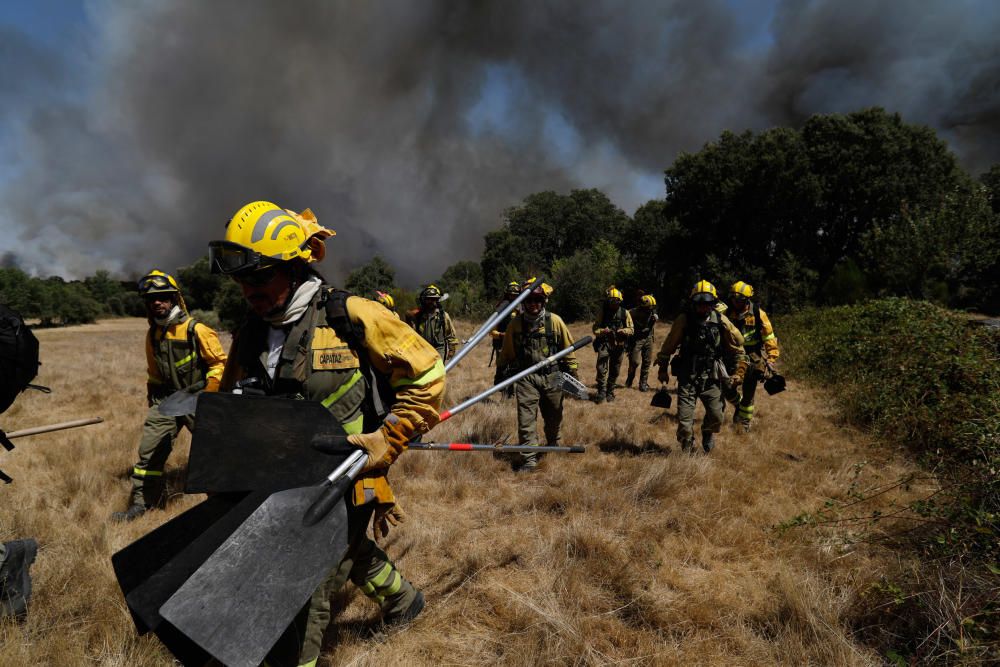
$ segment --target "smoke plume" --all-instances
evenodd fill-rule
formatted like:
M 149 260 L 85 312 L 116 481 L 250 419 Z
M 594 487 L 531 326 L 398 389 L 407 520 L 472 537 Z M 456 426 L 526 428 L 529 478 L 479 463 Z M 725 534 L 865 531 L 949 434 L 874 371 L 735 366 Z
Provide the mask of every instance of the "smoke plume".
M 243 203 L 264 198 L 297 210 L 310 206 L 325 225 L 337 230 L 322 270 L 337 278 L 379 252 L 397 268 L 405 285 L 432 279 L 453 261 L 478 258 L 484 233 L 498 226 L 502 211 L 535 190 L 598 187 L 629 213 L 648 198 L 663 196 L 661 173 L 681 151 L 696 150 L 721 132 L 799 123 L 813 113 L 851 111 L 876 104 L 937 129 L 974 174 L 1000 159 L 1000 43 L 995 40 L 998 10 L 990 3 L 832 1 L 761 3 L 759 16 L 728 2 L 509 1 L 505 2 L 299 1 L 222 0 L 210 2 L 97 3 L 90 9 L 88 38 L 54 52 L 5 27 L 0 32 L 0 132 L 12 157 L 0 170 L 0 253 L 15 253 L 19 264 L 35 272 L 81 277 L 103 267 L 121 275 L 188 264 L 205 252 L 207 240 L 222 237 L 225 222 Z

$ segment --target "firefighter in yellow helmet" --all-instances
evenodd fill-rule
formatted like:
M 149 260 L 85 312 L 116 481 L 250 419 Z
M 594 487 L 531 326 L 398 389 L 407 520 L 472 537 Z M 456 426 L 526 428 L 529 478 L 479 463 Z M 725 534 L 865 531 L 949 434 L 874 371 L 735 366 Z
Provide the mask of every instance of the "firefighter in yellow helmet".
M 633 322 L 634 332 L 628 343 L 628 371 L 625 386 L 631 388 L 636 375 L 636 371 L 639 370 L 639 391 L 644 392 L 649 391 L 648 377 L 653 355 L 654 327 L 659 318 L 656 309 L 656 299 L 651 295 L 642 295 L 638 305 L 629 312 Z
M 311 210 L 296 212 L 259 200 L 242 207 L 228 223 L 224 240 L 210 243 L 212 270 L 232 277 L 241 288 L 252 312 L 235 337 L 222 382 L 222 390 L 232 389 L 237 382 L 257 378 L 257 388 L 268 395 L 298 397 L 322 403 L 347 431 L 351 443 L 367 451 L 369 463 L 348 495 L 349 547 L 343 562 L 330 573 L 266 659 L 269 666 L 315 664 L 330 617 L 330 596 L 349 579 L 381 607 L 383 621 L 390 623 L 410 620 L 423 610 L 423 596 L 401 574 L 383 551 L 365 533 L 370 521 L 377 540 L 403 518 L 386 477 L 389 468 L 410 440 L 437 424 L 445 378 L 440 356 L 416 332 L 375 302 L 332 288 L 311 265 L 325 255 L 325 240 L 335 233 L 319 225 Z M 392 392 L 375 400 L 379 385 L 391 386 Z
M 743 380 L 747 363 L 743 348 L 743 338 L 739 331 L 726 317 L 714 308 L 718 300 L 716 288 L 707 281 L 701 280 L 692 289 L 688 306 L 674 321 L 657 357 L 658 379 L 662 384 L 668 382 L 671 369 L 677 378 L 678 414 L 677 439 L 683 451 L 692 451 L 694 444 L 694 416 L 697 400 L 701 399 L 706 411 L 702 426 L 702 448 L 707 454 L 714 446 L 714 434 L 720 431 L 723 417 L 724 403 L 722 392 L 725 385 L 738 386 Z M 730 359 L 735 371 L 731 377 L 727 377 L 726 363 Z M 679 349 L 679 353 L 671 360 L 672 355 Z
M 375 301 L 383 305 L 388 310 L 398 319 L 400 319 L 395 307 L 395 301 L 392 295 L 386 292 L 375 290 Z
M 534 288 L 529 296 L 522 302 L 522 312 L 510 322 L 505 332 L 498 363 L 507 378 L 559 351 L 571 346 L 573 342 L 569 329 L 558 315 L 547 311 L 546 305 L 553 288 L 543 282 Z M 559 370 L 578 378 L 578 362 L 572 352 L 558 361 L 558 367 L 550 365 L 523 378 L 515 383 L 518 424 L 518 442 L 522 445 L 538 445 L 537 414 L 540 408 L 544 423 L 544 432 L 547 445 L 559 445 L 563 411 L 563 395 Z M 537 469 L 540 454 L 514 455 L 512 466 L 516 472 L 531 472 Z M 525 282 L 523 288 L 527 289 L 534 279 Z
M 430 284 L 419 293 L 419 306 L 406 314 L 406 322 L 437 350 L 442 359 L 447 362 L 457 351 L 458 339 L 451 318 L 441 305 L 442 292 L 436 285 Z
M 190 317 L 176 281 L 172 276 L 154 269 L 138 282 L 138 291 L 145 304 L 149 326 L 145 341 L 147 365 L 147 413 L 132 474 L 132 490 L 126 511 L 113 513 L 112 519 L 116 521 L 131 521 L 161 504 L 164 488 L 163 471 L 176 437 L 183 426 L 193 430 L 192 416 L 174 417 L 161 414 L 158 408 L 160 402 L 176 390 L 217 392 L 227 358 L 215 331 L 208 326 Z
M 503 344 L 504 335 L 509 324 L 518 316 L 519 312 L 516 308 L 508 317 L 498 321 L 490 333 L 493 350 L 491 353 L 491 360 L 499 355 Z M 506 287 L 501 302 L 509 303 L 518 297 L 521 291 L 521 284 L 516 281 L 511 281 Z M 494 386 L 504 379 L 501 365 L 498 360 L 494 377 Z M 504 389 L 505 396 L 509 398 L 513 395 L 513 388 Z
M 615 386 L 628 340 L 633 334 L 633 323 L 630 313 L 622 305 L 623 295 L 614 285 L 607 289 L 605 298 L 599 315 L 593 326 L 594 346 L 597 356 L 596 374 L 597 390 L 594 400 L 599 404 L 606 401 L 615 401 Z
M 752 286 L 743 281 L 739 281 L 730 286 L 729 305 L 726 315 L 742 333 L 744 338 L 744 349 L 749 359 L 749 366 L 742 387 L 742 392 L 735 391 L 731 394 L 736 410 L 733 418 L 734 424 L 748 431 L 754 415 L 754 399 L 757 386 L 773 368 L 780 355 L 778 342 L 769 318 L 763 309 L 752 300 L 754 293 Z

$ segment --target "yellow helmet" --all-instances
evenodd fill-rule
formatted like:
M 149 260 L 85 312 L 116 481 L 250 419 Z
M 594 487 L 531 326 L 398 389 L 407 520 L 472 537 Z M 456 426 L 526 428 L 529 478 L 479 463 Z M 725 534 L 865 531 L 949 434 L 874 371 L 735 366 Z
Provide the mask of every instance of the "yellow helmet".
M 640 300 L 641 306 L 648 308 L 652 308 L 656 306 L 656 302 L 655 298 L 651 295 L 643 295 Z
M 180 293 L 178 284 L 174 278 L 170 275 L 157 269 L 153 269 L 138 281 L 138 289 L 140 296 L 157 293 Z
M 391 294 L 384 292 L 380 291 L 376 291 L 376 301 L 384 306 L 390 310 L 395 310 L 395 304 L 394 299 Z
M 521 291 L 521 286 L 519 282 L 515 281 L 511 281 L 506 287 L 505 292 L 505 296 L 512 296 L 516 297 Z
M 440 288 L 433 284 L 430 284 L 421 291 L 419 295 L 419 300 L 430 299 L 440 299 L 442 295 Z
M 211 271 L 227 274 L 256 269 L 264 265 L 296 259 L 313 262 L 322 260 L 325 254 L 325 239 L 336 233 L 319 225 L 314 213 L 309 209 L 296 213 L 265 201 L 255 201 L 240 208 L 226 226 L 225 240 L 209 243 Z
M 748 299 L 753 296 L 753 287 L 743 281 L 738 281 L 731 286 L 730 293 L 734 295 Z
M 606 299 L 618 299 L 619 301 L 623 300 L 622 292 L 612 285 L 607 289 L 606 294 Z
M 713 302 L 718 300 L 717 289 L 709 282 L 704 280 L 700 280 L 695 285 L 690 294 L 691 301 L 700 302 Z
M 543 282 L 536 286 L 532 291 L 536 294 L 540 294 L 547 298 L 553 293 L 553 287 L 545 282 Z M 531 277 L 524 282 L 521 286 L 522 291 L 528 289 L 536 279 L 535 277 Z

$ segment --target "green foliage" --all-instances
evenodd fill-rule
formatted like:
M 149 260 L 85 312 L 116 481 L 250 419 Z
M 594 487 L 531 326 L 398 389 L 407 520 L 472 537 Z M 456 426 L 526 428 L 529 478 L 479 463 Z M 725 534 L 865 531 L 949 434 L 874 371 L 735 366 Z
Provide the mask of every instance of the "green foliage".
M 570 321 L 593 318 L 596 314 L 608 286 L 614 283 L 623 265 L 620 254 L 615 245 L 603 240 L 595 244 L 593 248 L 585 250 L 579 250 L 568 258 L 555 260 L 552 269 L 552 284 L 554 291 L 550 301 L 550 309 Z
M 225 279 L 220 274 L 213 274 L 206 254 L 188 266 L 178 268 L 175 276 L 181 289 L 186 304 L 189 310 L 210 309 Z
M 826 384 L 850 423 L 867 428 L 883 441 L 904 446 L 936 474 L 942 487 L 938 493 L 910 504 L 907 510 L 916 524 L 900 536 L 929 562 L 949 562 L 949 568 L 967 569 L 962 597 L 986 606 L 992 598 L 982 592 L 995 587 L 996 575 L 991 570 L 1000 564 L 1000 360 L 1000 330 L 973 325 L 966 316 L 920 301 L 890 297 L 852 306 L 807 311 L 782 319 L 779 325 L 789 370 Z M 990 622 L 988 608 L 963 612 L 976 618 L 976 630 L 983 641 L 1000 639 L 995 614 Z M 934 581 L 938 575 L 917 574 L 907 587 L 923 591 L 918 577 Z M 916 613 L 929 613 L 925 607 L 900 613 L 900 623 Z M 927 620 L 926 626 L 934 628 L 938 622 Z M 971 586 L 968 581 L 993 582 Z
M 868 296 L 865 274 L 853 259 L 846 259 L 835 266 L 830 277 L 823 290 L 820 301 L 832 305 L 846 305 L 860 302 Z
M 218 317 L 221 328 L 228 331 L 235 331 L 244 320 L 247 312 L 247 305 L 239 286 L 234 280 L 226 280 L 216 295 L 213 304 L 214 310 Z
M 473 261 L 460 261 L 447 268 L 437 283 L 441 289 L 449 294 L 449 298 L 445 305 L 450 312 L 466 317 L 486 316 L 492 310 L 486 297 L 481 265 Z
M 395 270 L 381 257 L 377 255 L 366 264 L 353 271 L 349 274 L 345 283 L 345 289 L 355 294 L 369 298 L 373 297 L 375 291 L 391 292 L 395 286 Z

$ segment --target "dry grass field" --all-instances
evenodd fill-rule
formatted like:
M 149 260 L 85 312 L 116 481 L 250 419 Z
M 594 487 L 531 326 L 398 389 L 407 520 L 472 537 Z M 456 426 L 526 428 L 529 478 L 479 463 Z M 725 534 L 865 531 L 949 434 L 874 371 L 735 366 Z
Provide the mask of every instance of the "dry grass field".
M 884 659 L 854 641 L 849 622 L 865 590 L 893 565 L 885 554 L 851 540 L 846 528 L 825 531 L 793 530 L 781 534 L 774 526 L 856 488 L 873 488 L 899 477 L 909 469 L 902 457 L 837 424 L 827 396 L 792 379 L 787 392 L 770 398 L 761 390 L 754 431 L 738 435 L 727 427 L 711 456 L 681 454 L 674 438 L 675 421 L 648 406 L 650 395 L 621 388 L 616 403 L 600 405 L 567 400 L 563 442 L 589 446 L 586 455 L 549 455 L 536 474 L 517 475 L 487 453 L 410 452 L 394 467 L 392 478 L 410 520 L 390 535 L 387 548 L 402 570 L 426 594 L 427 608 L 415 623 L 387 634 L 373 633 L 377 609 L 355 589 L 344 591 L 322 664 L 351 665 L 858 665 L 881 664 Z M 0 540 L 34 536 L 41 546 L 33 571 L 35 592 L 27 622 L 0 624 L 0 665 L 170 665 L 173 660 L 153 636 L 137 637 L 111 570 L 110 555 L 203 498 L 176 495 L 165 512 L 154 512 L 127 526 L 108 523 L 109 513 L 125 506 L 129 473 L 145 411 L 143 320 L 125 319 L 79 327 L 38 331 L 44 364 L 37 382 L 53 387 L 53 394 L 26 393 L 0 420 L 6 431 L 98 414 L 104 424 L 17 440 L 17 450 L 0 456 L 0 465 L 16 482 L 1 489 Z M 490 442 L 516 433 L 514 402 L 497 399 L 472 409 L 437 428 L 429 439 Z M 461 363 L 449 380 L 447 406 L 488 386 L 492 376 L 486 343 Z M 185 434 L 169 464 L 176 492 L 189 438 Z M 595 355 L 590 347 L 581 353 L 581 376 L 592 384 Z M 885 504 L 905 498 L 888 492 L 876 500 Z

